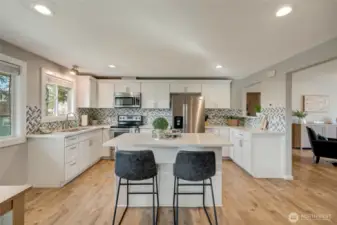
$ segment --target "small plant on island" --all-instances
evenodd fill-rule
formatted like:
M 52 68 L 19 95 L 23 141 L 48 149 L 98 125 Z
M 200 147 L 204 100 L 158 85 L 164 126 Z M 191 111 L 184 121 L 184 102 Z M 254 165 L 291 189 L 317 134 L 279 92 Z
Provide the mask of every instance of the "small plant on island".
M 159 130 L 166 130 L 168 128 L 169 124 L 166 118 L 160 117 L 159 117 L 155 119 L 152 124 L 154 129 Z

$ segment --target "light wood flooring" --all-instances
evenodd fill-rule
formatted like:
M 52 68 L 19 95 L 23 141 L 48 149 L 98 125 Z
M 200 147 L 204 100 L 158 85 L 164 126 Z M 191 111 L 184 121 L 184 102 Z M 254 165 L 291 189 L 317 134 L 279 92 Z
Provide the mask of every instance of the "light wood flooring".
M 224 161 L 223 170 L 223 207 L 218 209 L 219 225 L 271 225 L 291 224 L 288 219 L 289 213 L 294 212 L 305 215 L 316 214 L 331 216 L 330 221 L 318 220 L 299 220 L 296 224 L 304 225 L 337 224 L 337 167 L 323 162 L 317 165 L 311 164 L 311 151 L 293 150 L 293 169 L 294 181 L 288 181 L 277 179 L 254 179 L 230 161 Z M 71 183 L 60 189 L 33 189 L 26 194 L 26 202 L 25 225 L 110 225 L 113 213 L 113 202 L 114 184 L 113 175 L 114 163 L 110 161 L 101 161 Z M 122 224 L 129 225 L 151 225 L 151 209 L 134 209 L 130 208 Z M 207 225 L 208 221 L 202 209 L 180 209 L 180 224 L 187 225 Z M 172 210 L 168 208 L 160 208 L 160 225 L 172 224 Z

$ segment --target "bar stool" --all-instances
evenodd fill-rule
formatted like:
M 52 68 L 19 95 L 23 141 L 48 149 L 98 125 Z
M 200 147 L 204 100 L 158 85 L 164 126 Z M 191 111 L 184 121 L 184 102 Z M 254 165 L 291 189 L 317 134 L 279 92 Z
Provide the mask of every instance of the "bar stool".
M 153 214 L 153 225 L 158 224 L 159 206 L 158 181 L 157 180 L 157 168 L 153 152 L 149 150 L 145 150 L 141 151 L 116 151 L 115 169 L 115 173 L 119 178 L 116 199 L 113 220 L 111 225 L 115 225 L 115 221 L 120 190 L 120 186 L 126 186 L 127 190 L 127 204 L 125 209 L 120 220 L 119 225 L 121 224 L 123 220 L 129 205 L 129 195 L 137 195 L 152 194 L 153 198 L 153 204 L 152 208 Z M 129 192 L 129 186 L 133 186 L 142 185 L 152 185 L 152 192 Z M 152 178 L 152 182 L 148 183 L 133 183 L 129 181 L 139 181 L 144 180 Z M 157 195 L 157 212 L 155 217 L 155 195 Z M 127 180 L 123 182 L 122 183 L 122 179 Z
M 205 204 L 205 187 L 209 186 L 211 189 L 213 203 L 213 207 L 215 220 L 215 224 L 218 225 L 217 215 L 215 205 L 214 195 L 212 181 L 211 177 L 215 176 L 216 168 L 215 157 L 215 153 L 211 151 L 182 151 L 178 152 L 174 166 L 174 187 L 173 204 L 174 224 L 178 225 L 178 215 L 179 199 L 179 195 L 202 195 L 203 201 L 203 207 L 208 219 L 210 225 L 212 225 L 209 214 L 207 212 Z M 179 192 L 179 186 L 202 186 L 202 192 Z M 202 181 L 202 184 L 180 184 L 179 179 L 190 181 Z M 205 184 L 205 180 L 209 180 L 209 182 Z

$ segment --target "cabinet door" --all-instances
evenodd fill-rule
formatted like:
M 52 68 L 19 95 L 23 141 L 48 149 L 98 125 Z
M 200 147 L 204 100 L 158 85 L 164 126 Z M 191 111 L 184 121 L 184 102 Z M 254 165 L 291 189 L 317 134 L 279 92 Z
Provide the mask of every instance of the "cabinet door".
M 90 144 L 89 140 L 86 140 L 79 142 L 79 164 L 78 166 L 80 171 L 82 171 L 86 169 L 90 164 L 90 150 L 89 146 Z
M 90 90 L 89 88 L 90 92 L 90 107 L 94 108 L 97 107 L 97 83 L 96 79 L 92 78 L 90 78 Z
M 114 105 L 114 83 L 103 80 L 99 80 L 98 83 L 98 106 L 96 107 L 101 108 L 112 108 Z
M 201 93 L 201 84 L 196 84 L 178 83 L 174 83 L 170 84 L 170 92 L 173 93 Z
M 141 85 L 142 99 L 142 108 L 169 108 L 170 99 L 169 84 L 167 83 L 142 83 Z
M 242 144 L 243 142 L 242 151 L 242 165 L 245 170 L 250 173 L 251 173 L 251 145 L 250 141 L 243 141 Z
M 204 96 L 205 100 L 205 108 L 230 108 L 230 84 L 203 84 L 202 87 L 202 95 Z
M 141 92 L 141 90 L 140 83 L 136 82 L 116 82 L 115 85 L 115 92 Z
M 103 143 L 108 142 L 106 141 L 110 140 L 110 129 L 103 129 L 102 133 L 103 139 Z M 106 157 L 110 156 L 110 147 L 102 147 L 102 149 L 101 156 Z
M 325 137 L 329 138 L 333 138 L 336 139 L 337 137 L 337 129 L 335 125 L 326 125 L 325 128 Z

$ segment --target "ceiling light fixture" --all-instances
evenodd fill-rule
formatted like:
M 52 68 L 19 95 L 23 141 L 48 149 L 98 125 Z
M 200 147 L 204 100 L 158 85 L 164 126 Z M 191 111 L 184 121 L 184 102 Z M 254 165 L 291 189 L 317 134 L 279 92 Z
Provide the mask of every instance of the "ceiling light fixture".
M 277 10 L 276 15 L 276 17 L 282 17 L 287 15 L 291 13 L 292 11 L 292 7 L 290 5 L 286 5 L 284 6 L 283 6 Z
M 216 65 L 216 69 L 220 69 L 223 68 L 222 65 Z
M 48 16 L 52 16 L 53 14 L 51 10 L 46 6 L 41 4 L 35 4 L 33 7 L 36 11 L 43 15 Z
M 79 75 L 79 71 L 78 68 L 80 68 L 76 65 L 73 65 L 73 66 L 69 73 L 73 75 Z
M 116 66 L 112 64 L 111 64 L 107 67 L 112 68 L 116 68 Z

